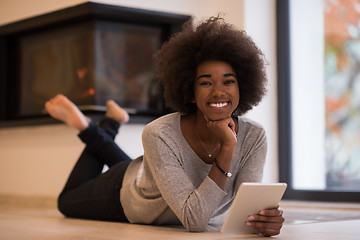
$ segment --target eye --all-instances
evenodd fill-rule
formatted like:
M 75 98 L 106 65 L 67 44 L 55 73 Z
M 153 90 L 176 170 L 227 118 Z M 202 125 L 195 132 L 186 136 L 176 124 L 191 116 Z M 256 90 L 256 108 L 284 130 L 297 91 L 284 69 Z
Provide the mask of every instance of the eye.
M 209 86 L 213 84 L 209 81 L 203 81 L 198 84 L 201 86 Z
M 232 85 L 237 83 L 237 81 L 233 79 L 228 79 L 230 80 L 227 80 L 223 83 L 226 85 Z

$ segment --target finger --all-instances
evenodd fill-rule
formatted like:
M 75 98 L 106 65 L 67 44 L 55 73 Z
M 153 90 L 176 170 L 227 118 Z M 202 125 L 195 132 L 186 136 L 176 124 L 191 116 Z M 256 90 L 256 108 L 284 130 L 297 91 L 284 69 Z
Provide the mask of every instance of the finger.
M 254 229 L 260 233 L 265 236 L 270 236 L 277 235 L 279 234 L 282 227 L 282 224 L 276 223 L 255 222 L 248 222 L 247 221 L 246 226 L 250 227 Z
M 237 141 L 237 136 L 235 132 L 233 131 L 230 132 L 232 133 L 235 140 Z
M 283 214 L 283 210 L 279 209 L 266 209 L 268 210 L 263 210 L 259 212 L 259 215 L 266 216 L 282 216 Z
M 249 226 L 256 229 L 278 229 L 282 227 L 282 223 L 274 223 L 266 222 L 262 222 L 258 221 L 260 222 L 246 222 L 246 226 Z
M 282 223 L 286 220 L 281 216 L 277 216 L 273 217 L 266 216 L 257 215 L 253 216 L 250 216 L 247 221 L 250 222 L 257 222 L 274 223 Z
M 280 228 L 279 230 L 275 229 L 266 229 L 262 230 L 259 230 L 260 234 L 265 237 L 269 237 L 279 235 L 280 233 Z
M 229 118 L 229 120 L 228 125 L 233 132 L 235 132 L 235 124 L 232 118 Z
M 228 124 L 228 126 L 231 130 L 232 133 L 236 140 L 237 135 L 236 137 L 236 132 L 235 123 L 231 117 L 230 120 Z
M 227 127 L 229 128 L 232 135 L 235 139 L 237 142 L 236 128 L 234 120 L 230 117 L 230 118 L 223 119 L 223 123 L 226 124 Z
M 207 122 L 209 122 L 209 121 L 208 117 L 204 114 L 204 117 Z

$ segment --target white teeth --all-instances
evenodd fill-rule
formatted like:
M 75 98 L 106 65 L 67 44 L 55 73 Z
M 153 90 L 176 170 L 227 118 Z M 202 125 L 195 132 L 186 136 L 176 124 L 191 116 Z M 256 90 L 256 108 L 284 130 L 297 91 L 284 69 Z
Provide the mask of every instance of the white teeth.
M 223 102 L 225 103 L 210 103 L 210 106 L 218 108 L 220 108 L 224 107 L 228 105 L 228 102 Z

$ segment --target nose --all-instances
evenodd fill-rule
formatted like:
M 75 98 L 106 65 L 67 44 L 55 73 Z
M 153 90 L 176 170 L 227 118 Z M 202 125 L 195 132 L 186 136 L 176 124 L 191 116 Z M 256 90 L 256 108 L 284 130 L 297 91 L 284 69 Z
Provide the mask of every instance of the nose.
M 224 86 L 223 86 L 220 84 L 214 84 L 212 90 L 212 95 L 217 97 L 225 95 L 224 94 Z

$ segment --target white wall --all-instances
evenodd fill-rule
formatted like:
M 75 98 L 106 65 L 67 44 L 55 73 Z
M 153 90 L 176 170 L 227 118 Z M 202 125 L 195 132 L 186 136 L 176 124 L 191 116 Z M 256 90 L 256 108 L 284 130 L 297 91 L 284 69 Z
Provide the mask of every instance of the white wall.
M 59 9 L 68 7 L 82 3 L 87 2 L 87 0 L 30 0 L 32 1 L 24 0 L 0 0 L 0 25 L 2 25 L 16 21 L 22 20 L 31 17 L 35 16 L 54 11 Z
M 0 129 L 0 194 L 23 195 L 36 195 L 56 197 L 63 185 L 72 167 L 82 150 L 83 145 L 76 136 L 76 132 L 63 124 L 55 125 L 10 128 Z M 269 70 L 270 83 L 269 94 L 256 110 L 252 111 L 249 116 L 262 124 L 268 133 L 269 148 L 268 163 L 265 169 L 265 175 L 264 182 L 277 181 L 277 131 L 276 108 L 276 82 L 274 12 L 275 0 L 175 0 L 98 0 L 97 2 L 162 11 L 192 15 L 197 19 L 202 19 L 222 12 L 226 14 L 225 19 L 240 28 L 244 27 L 264 51 L 271 64 Z M 74 0 L 0 0 L 0 25 L 49 12 L 86 1 Z M 120 129 L 120 134 L 116 141 L 132 158 L 142 154 L 141 137 L 141 132 L 144 126 L 127 124 Z
M 278 140 L 277 107 L 277 79 L 276 44 L 276 0 L 244 0 L 244 29 L 253 39 L 263 52 L 269 64 L 267 68 L 267 74 L 269 78 L 268 93 L 260 104 L 246 115 L 262 124 L 266 131 L 268 139 L 268 146 L 267 161 L 265 165 L 263 182 L 274 182 L 278 181 Z

